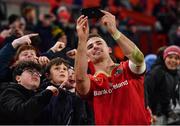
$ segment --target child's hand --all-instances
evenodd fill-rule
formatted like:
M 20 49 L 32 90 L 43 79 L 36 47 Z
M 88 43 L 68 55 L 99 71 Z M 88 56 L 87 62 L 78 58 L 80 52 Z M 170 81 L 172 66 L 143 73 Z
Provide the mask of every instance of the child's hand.
M 58 42 L 60 41 L 56 42 L 56 44 L 49 50 L 51 50 L 55 53 L 60 51 L 64 49 L 66 45 L 65 44 L 64 42 Z
M 50 90 L 51 90 L 53 94 L 53 96 L 57 96 L 59 93 L 58 89 L 56 87 L 52 86 L 49 86 L 45 89 Z

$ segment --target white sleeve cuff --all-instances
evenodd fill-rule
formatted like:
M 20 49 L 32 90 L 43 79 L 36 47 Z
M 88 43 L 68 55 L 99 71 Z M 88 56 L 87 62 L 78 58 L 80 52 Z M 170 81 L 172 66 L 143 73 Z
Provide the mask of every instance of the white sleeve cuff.
M 131 71 L 136 74 L 140 74 L 144 73 L 146 69 L 146 65 L 144 61 L 143 64 L 136 66 L 138 65 L 134 64 L 131 60 L 129 60 L 129 64 L 128 64 Z

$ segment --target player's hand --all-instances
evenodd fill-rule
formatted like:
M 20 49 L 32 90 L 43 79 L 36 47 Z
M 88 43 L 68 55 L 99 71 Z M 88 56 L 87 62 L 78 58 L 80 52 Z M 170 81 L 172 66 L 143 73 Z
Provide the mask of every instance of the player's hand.
M 89 35 L 89 30 L 88 17 L 83 15 L 82 15 L 77 19 L 76 26 L 77 34 L 80 42 L 86 42 Z
M 105 14 L 101 19 L 101 24 L 107 27 L 108 32 L 111 34 L 113 34 L 117 31 L 116 22 L 115 16 L 108 12 L 103 10 L 100 10 Z

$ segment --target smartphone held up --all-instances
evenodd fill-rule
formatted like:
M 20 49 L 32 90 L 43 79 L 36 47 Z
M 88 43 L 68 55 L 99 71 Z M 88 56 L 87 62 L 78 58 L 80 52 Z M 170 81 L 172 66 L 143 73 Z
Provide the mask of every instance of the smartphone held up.
M 104 16 L 104 14 L 105 13 L 101 12 L 100 8 L 96 7 L 92 7 L 94 8 L 85 8 L 81 9 L 81 15 L 84 15 L 88 17 L 88 19 L 95 19 L 93 18 L 98 19 Z

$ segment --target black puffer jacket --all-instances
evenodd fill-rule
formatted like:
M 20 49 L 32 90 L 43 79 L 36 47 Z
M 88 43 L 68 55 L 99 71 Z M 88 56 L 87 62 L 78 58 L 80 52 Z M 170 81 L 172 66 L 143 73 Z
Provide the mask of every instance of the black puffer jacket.
M 1 94 L 0 92 L 0 124 L 35 124 L 35 122 L 39 122 L 36 120 L 41 118 L 41 113 L 47 105 L 49 102 L 52 96 L 52 92 L 50 90 L 46 90 L 39 92 L 35 92 L 31 90 L 28 90 L 19 84 L 13 83 L 7 83 L 8 87 L 7 85 Z
M 172 99 L 173 103 L 176 104 L 175 102 L 177 97 L 176 96 L 176 88 L 178 85 L 179 81 L 179 77 L 176 70 L 172 71 L 168 70 L 165 66 L 166 65 L 156 65 L 145 78 L 145 85 L 148 95 L 148 104 L 151 109 L 153 114 L 158 115 L 164 114 L 165 115 L 172 111 L 171 108 L 170 100 Z
M 92 109 L 90 108 L 86 101 L 83 100 L 78 96 L 74 93 L 61 89 L 59 89 L 59 93 L 58 96 L 54 96 L 52 97 L 50 102 L 44 112 L 49 113 L 50 115 L 48 119 L 48 121 L 46 117 L 47 124 L 53 124 L 70 125 L 90 125 L 94 124 L 94 120 L 93 113 Z M 52 84 L 47 81 L 41 88 L 43 89 L 50 85 L 57 86 Z

